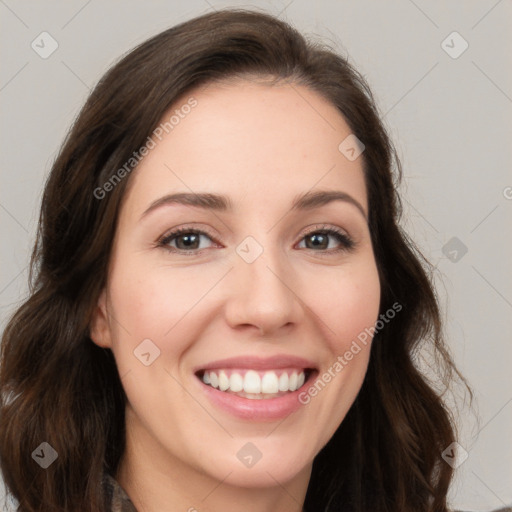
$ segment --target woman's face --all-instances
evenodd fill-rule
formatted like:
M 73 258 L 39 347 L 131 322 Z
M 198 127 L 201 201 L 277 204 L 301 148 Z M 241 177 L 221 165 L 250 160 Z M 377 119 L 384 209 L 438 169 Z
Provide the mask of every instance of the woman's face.
M 166 122 L 177 108 L 180 115 L 159 136 L 134 173 L 120 212 L 106 290 L 101 296 L 90 334 L 97 344 L 112 349 L 128 400 L 126 415 L 128 450 L 141 466 L 166 474 L 191 472 L 240 486 L 275 486 L 309 473 L 313 459 L 343 421 L 363 382 L 370 352 L 370 337 L 364 345 L 357 336 L 376 323 L 379 309 L 380 285 L 367 222 L 368 209 L 362 162 L 341 142 L 352 133 L 340 113 L 319 95 L 300 85 L 269 85 L 246 81 L 211 85 L 195 91 L 174 106 L 162 121 Z M 192 97 L 193 108 L 180 108 Z

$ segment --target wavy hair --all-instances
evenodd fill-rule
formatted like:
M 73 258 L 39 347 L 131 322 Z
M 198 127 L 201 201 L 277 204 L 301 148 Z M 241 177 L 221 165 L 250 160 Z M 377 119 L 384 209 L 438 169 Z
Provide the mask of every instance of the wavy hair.
M 36 242 L 32 253 L 29 296 L 12 316 L 2 335 L 0 369 L 0 465 L 8 491 L 19 503 L 18 512 L 106 511 L 105 492 L 101 485 L 103 471 L 116 474 L 125 443 L 125 395 L 112 352 L 91 342 L 88 325 L 105 281 L 120 207 L 131 177 L 127 176 L 100 199 L 96 190 L 111 179 L 152 134 L 166 111 L 183 95 L 198 86 L 232 78 L 264 78 L 306 86 L 333 104 L 365 147 L 362 158 L 369 205 L 369 227 L 381 284 L 381 314 L 398 302 L 404 308 L 394 320 L 376 334 L 364 383 L 353 405 L 330 441 L 315 457 L 304 508 L 311 512 L 447 512 L 446 498 L 453 471 L 440 455 L 456 438 L 455 421 L 440 392 L 419 369 L 415 359 L 419 349 L 428 349 L 435 355 L 439 372 L 436 382 L 448 387 L 456 377 L 467 383 L 457 369 L 444 342 L 438 302 L 430 275 L 432 268 L 400 227 L 401 205 L 397 190 L 402 172 L 397 153 L 387 133 L 368 84 L 347 59 L 324 43 L 307 39 L 287 23 L 255 10 L 227 9 L 193 18 L 152 37 L 121 58 L 98 82 L 72 126 L 54 163 L 44 188 Z M 58 452 L 58 461 L 42 471 L 30 454 L 43 442 L 47 442 Z

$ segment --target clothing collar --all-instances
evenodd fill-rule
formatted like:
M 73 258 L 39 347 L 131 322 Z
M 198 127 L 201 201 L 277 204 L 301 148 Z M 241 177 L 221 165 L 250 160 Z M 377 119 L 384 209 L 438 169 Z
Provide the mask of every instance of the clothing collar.
M 103 478 L 104 487 L 108 501 L 109 506 L 108 510 L 111 512 L 137 512 L 137 511 L 130 498 L 115 478 L 108 473 L 105 472 Z

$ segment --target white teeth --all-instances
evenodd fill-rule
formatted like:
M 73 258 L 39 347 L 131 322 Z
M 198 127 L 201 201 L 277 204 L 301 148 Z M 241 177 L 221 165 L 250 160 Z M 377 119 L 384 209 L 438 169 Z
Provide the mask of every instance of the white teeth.
M 230 378 L 230 384 L 229 386 L 231 391 L 235 392 L 239 392 L 243 390 L 243 380 L 240 374 L 236 373 L 233 373 Z
M 290 390 L 289 389 L 289 379 L 288 375 L 285 371 L 280 377 L 279 380 L 279 384 L 278 388 L 281 392 Z
M 295 391 L 297 388 L 297 373 L 295 372 L 293 372 L 289 380 L 289 390 L 291 391 Z
M 290 374 L 285 371 L 278 377 L 276 371 L 257 372 L 253 370 L 249 370 L 243 375 L 236 371 L 229 375 L 229 370 L 219 370 L 217 371 L 205 371 L 202 377 L 204 383 L 222 391 L 230 391 L 246 398 L 252 399 L 273 398 L 276 394 L 286 392 L 291 392 L 301 388 L 305 381 L 305 371 L 294 371 Z
M 212 387 L 217 388 L 219 385 L 219 383 L 217 375 L 215 372 L 210 372 L 210 383 Z
M 244 381 L 244 391 L 247 393 L 252 393 L 254 394 L 261 393 L 261 379 L 259 375 L 254 370 L 250 370 L 245 374 Z
M 261 392 L 269 394 L 272 393 L 277 393 L 279 389 L 277 375 L 273 372 L 266 372 L 263 377 L 261 383 Z
M 230 381 L 225 372 L 221 371 L 219 374 L 219 388 L 222 392 L 223 391 L 227 390 L 230 386 Z

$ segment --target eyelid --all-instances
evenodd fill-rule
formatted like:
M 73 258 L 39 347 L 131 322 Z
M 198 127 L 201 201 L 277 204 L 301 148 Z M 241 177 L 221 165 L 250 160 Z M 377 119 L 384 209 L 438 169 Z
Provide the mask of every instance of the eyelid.
M 323 223 L 316 223 L 303 228 L 299 234 L 301 239 L 305 236 L 314 233 L 324 231 L 334 231 L 340 234 L 342 234 L 348 238 L 352 238 L 346 230 L 337 226 L 329 224 Z
M 193 225 L 187 225 L 175 228 L 169 230 L 157 240 L 156 245 L 158 246 L 179 254 L 188 253 L 193 253 L 198 254 L 202 252 L 202 249 L 196 250 L 189 250 L 189 251 L 177 249 L 170 250 L 167 245 L 170 240 L 175 238 L 182 234 L 194 232 L 200 235 L 205 235 L 212 240 L 212 242 L 218 245 L 219 243 L 216 236 L 211 233 L 209 229 L 201 227 L 200 228 Z
M 341 243 L 341 247 L 334 249 L 320 251 L 316 251 L 312 249 L 308 250 L 321 256 L 327 256 L 343 252 L 348 252 L 354 250 L 358 244 L 350 234 L 344 229 L 337 226 L 323 223 L 308 226 L 302 230 L 299 236 L 299 244 L 303 241 L 306 236 L 317 233 L 326 233 L 330 236 L 337 236 L 343 239 Z

